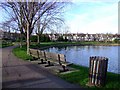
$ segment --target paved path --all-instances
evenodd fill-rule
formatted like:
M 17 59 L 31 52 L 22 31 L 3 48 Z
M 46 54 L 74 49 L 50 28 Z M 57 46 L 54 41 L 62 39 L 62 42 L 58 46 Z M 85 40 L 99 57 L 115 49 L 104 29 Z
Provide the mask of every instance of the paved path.
M 2 49 L 2 66 L 3 64 L 2 73 L 2 88 L 14 88 L 12 87 L 17 88 L 80 88 L 79 86 L 71 84 L 63 80 L 49 72 L 45 69 L 41 67 L 41 68 L 36 65 L 33 64 L 29 62 L 21 60 L 17 58 L 12 54 L 12 49 L 15 47 L 13 46 L 11 47 L 9 47 Z

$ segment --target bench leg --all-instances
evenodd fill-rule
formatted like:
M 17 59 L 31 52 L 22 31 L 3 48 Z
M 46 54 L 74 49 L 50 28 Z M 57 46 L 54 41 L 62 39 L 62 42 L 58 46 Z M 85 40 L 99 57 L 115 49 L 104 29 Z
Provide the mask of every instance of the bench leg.
M 28 60 L 30 61 L 34 61 L 34 57 L 30 56 L 33 57 Z
M 33 60 L 38 60 L 38 58 L 34 57 L 33 56 Z
M 43 61 L 45 60 L 41 59 L 41 63 L 37 63 L 40 64 L 45 64 L 47 63 Z
M 60 70 L 60 72 L 65 72 L 70 70 L 66 69 L 66 66 L 62 65 L 63 70 Z
M 45 67 L 54 66 L 50 61 L 48 61 L 48 65 L 45 65 Z

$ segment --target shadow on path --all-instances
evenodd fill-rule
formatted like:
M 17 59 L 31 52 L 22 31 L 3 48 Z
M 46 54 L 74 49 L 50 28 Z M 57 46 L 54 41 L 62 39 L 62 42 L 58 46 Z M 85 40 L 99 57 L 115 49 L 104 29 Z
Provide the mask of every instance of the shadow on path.
M 3 63 L 2 72 L 2 87 L 5 88 L 80 88 L 80 86 L 78 85 L 71 84 L 65 81 L 54 75 L 45 69 L 41 67 L 37 66 L 39 65 L 32 64 L 29 62 L 21 60 L 16 57 L 12 54 L 12 49 L 16 46 L 11 46 L 13 47 L 10 47 L 2 49 L 2 65 Z

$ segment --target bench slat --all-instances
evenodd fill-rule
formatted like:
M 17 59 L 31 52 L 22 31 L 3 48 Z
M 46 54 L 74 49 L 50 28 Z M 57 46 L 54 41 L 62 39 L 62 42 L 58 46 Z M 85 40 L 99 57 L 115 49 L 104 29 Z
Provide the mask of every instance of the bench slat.
M 36 58 L 39 58 L 38 54 L 38 50 L 36 49 L 29 49 L 30 53 L 30 55 Z
M 30 50 L 30 54 L 34 57 L 38 58 L 43 61 L 44 60 L 49 62 L 50 65 L 50 62 L 53 62 L 62 66 L 64 71 L 65 71 L 65 67 L 71 64 L 72 63 L 66 62 L 66 56 L 64 54 L 60 54 L 49 52 L 47 52 L 35 49 L 28 49 Z
M 38 50 L 38 54 L 40 59 L 46 60 L 46 53 L 44 51 Z

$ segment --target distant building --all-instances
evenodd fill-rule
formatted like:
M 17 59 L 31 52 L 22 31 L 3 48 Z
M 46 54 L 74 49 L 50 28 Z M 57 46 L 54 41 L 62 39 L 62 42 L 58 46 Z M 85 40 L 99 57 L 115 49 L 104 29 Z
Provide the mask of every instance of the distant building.
M 0 39 L 13 40 L 14 40 L 20 39 L 20 34 L 18 33 L 12 33 L 9 31 L 10 32 L 6 32 L 2 30 L 0 30 Z
M 77 33 L 76 34 L 74 33 L 70 33 L 68 34 L 64 34 L 62 35 L 64 39 L 65 37 L 69 40 L 67 41 L 103 41 L 107 42 L 108 41 L 112 41 L 117 38 L 118 39 L 120 39 L 120 34 L 89 34 L 79 33 L 81 34 Z M 57 40 L 60 35 L 61 37 L 61 34 L 49 34 L 49 36 L 51 39 L 52 40 L 56 41 Z
M 61 37 L 62 36 L 64 40 L 65 38 L 69 41 L 102 41 L 107 42 L 112 41 L 116 39 L 120 39 L 120 34 L 90 34 L 86 33 L 88 34 L 80 33 L 71 33 L 67 34 L 44 34 L 47 35 L 50 39 L 52 41 L 57 41 L 59 37 Z M 0 39 L 4 39 L 15 40 L 20 39 L 20 34 L 18 33 L 4 32 L 6 31 L 0 30 Z

